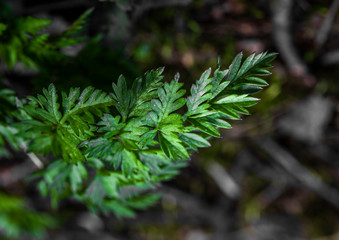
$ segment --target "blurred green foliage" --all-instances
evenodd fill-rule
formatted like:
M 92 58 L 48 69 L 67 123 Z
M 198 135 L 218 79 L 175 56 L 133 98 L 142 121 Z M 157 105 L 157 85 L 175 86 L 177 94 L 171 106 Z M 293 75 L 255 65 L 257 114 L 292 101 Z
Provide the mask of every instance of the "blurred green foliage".
M 34 237 L 42 237 L 45 232 L 46 232 L 46 228 L 50 228 L 55 227 L 57 223 L 55 219 L 54 219 L 48 215 L 31 210 L 25 201 L 19 198 L 8 195 L 0 191 L 0 234 L 11 239 L 21 237 L 26 234 L 30 235 Z
M 92 10 L 90 9 L 77 19 L 68 29 L 57 36 L 51 36 L 47 33 L 42 33 L 42 30 L 52 23 L 47 19 L 28 17 L 4 17 L 9 14 L 4 14 L 5 16 L 0 16 L 0 58 L 11 70 L 17 62 L 19 62 L 29 69 L 39 70 L 40 65 L 43 65 L 47 63 L 52 64 L 66 57 L 66 56 L 59 51 L 59 49 L 80 43 L 85 38 L 77 36 L 83 29 L 86 21 Z
M 15 127 L 11 125 L 14 121 L 14 116 L 16 115 L 15 96 L 15 92 L 5 88 L 0 89 L 0 157 L 5 157 L 9 158 L 11 155 L 6 145 L 9 144 L 13 150 L 19 150 L 19 145 L 21 138 L 16 135 L 18 131 Z

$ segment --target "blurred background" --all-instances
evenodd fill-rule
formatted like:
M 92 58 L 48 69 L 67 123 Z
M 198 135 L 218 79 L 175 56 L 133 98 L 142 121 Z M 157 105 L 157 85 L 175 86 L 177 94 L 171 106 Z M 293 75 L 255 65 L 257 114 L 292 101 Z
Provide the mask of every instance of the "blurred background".
M 35 187 L 26 183 L 25 178 L 36 169 L 25 153 L 7 149 L 11 155 L 2 155 L 0 163 L 0 187 L 7 192 L 24 198 L 33 209 L 42 210 L 59 219 L 57 226 L 49 230 L 42 239 L 65 240 L 71 239 L 136 240 L 217 240 L 221 239 L 238 240 L 299 240 L 303 239 L 322 240 L 339 240 L 339 230 L 339 33 L 338 0 L 153 0 L 14 0 L 8 1 L 0 0 L 0 21 L 14 17 L 33 17 L 49 19 L 52 23 L 43 31 L 52 35 L 61 33 L 88 9 L 95 7 L 88 19 L 86 30 L 81 33 L 82 41 L 70 47 L 56 49 L 62 54 L 51 63 L 38 59 L 33 66 L 26 62 L 9 66 L 0 60 L 0 78 L 2 86 L 12 89 L 21 97 L 39 92 L 53 82 L 60 90 L 91 85 L 105 91 L 111 91 L 111 84 L 121 74 L 131 81 L 148 70 L 165 66 L 165 80 L 171 80 L 176 72 L 180 72 L 181 80 L 188 89 L 209 66 L 216 70 L 219 56 L 223 69 L 227 68 L 237 53 L 241 51 L 246 55 L 266 51 L 279 53 L 272 70 L 273 74 L 265 78 L 271 85 L 255 96 L 262 99 L 259 104 L 250 109 L 252 116 L 245 116 L 242 121 L 232 122 L 233 128 L 222 132 L 222 138 L 212 139 L 212 147 L 201 150 L 193 156 L 188 166 L 174 179 L 163 184 L 158 190 L 164 195 L 158 204 L 145 211 L 140 211 L 135 219 L 118 219 L 113 215 L 94 216 L 76 202 L 65 201 L 57 212 L 51 210 L 49 200 L 40 196 Z M 18 239 L 36 239 L 29 236 L 22 236 Z M 3 201 L 0 206 L 6 208 Z

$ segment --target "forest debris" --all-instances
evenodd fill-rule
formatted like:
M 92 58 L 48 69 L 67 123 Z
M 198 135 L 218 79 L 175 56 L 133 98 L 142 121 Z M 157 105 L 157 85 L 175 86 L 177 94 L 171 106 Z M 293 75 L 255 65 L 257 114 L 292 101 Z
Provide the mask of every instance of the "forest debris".
M 215 182 L 223 193 L 227 196 L 232 199 L 236 199 L 240 196 L 241 190 L 237 183 L 234 180 L 224 169 L 221 165 L 215 162 L 213 162 L 207 167 L 207 171 L 212 178 L 213 178 Z
M 304 240 L 307 238 L 302 237 L 300 226 L 300 222 L 297 219 L 290 216 L 282 215 L 268 215 L 255 220 L 253 224 L 253 228 L 254 228 L 257 234 L 257 238 L 254 239 L 263 240 L 277 239 L 282 240 Z
M 278 123 L 278 128 L 283 134 L 291 136 L 301 141 L 312 144 L 321 142 L 324 134 L 324 131 L 331 119 L 332 112 L 334 108 L 334 104 L 328 99 L 322 96 L 318 95 L 313 95 L 307 99 L 300 102 L 294 105 L 290 112 L 285 115 Z
M 339 170 L 339 164 L 338 160 L 339 158 L 339 154 L 329 146 L 325 145 L 327 144 L 320 143 L 319 144 L 313 145 L 308 147 L 308 150 L 314 154 L 316 156 L 317 156 L 330 165 Z
M 303 186 L 316 194 L 321 197 L 333 206 L 339 209 L 339 192 L 335 189 L 328 185 L 320 179 L 316 177 L 306 168 L 298 162 L 299 161 L 287 151 L 280 146 L 273 140 L 269 138 L 264 138 L 256 142 L 266 153 L 268 153 L 273 160 L 285 170 L 287 174 L 294 178 L 296 180 Z
M 253 221 L 252 225 L 230 234 L 227 239 L 238 240 L 299 240 L 307 240 L 302 235 L 300 227 L 302 227 L 300 223 L 297 219 L 290 216 L 280 214 L 278 215 L 269 215 L 258 218 Z
M 315 84 L 315 79 L 311 74 L 310 76 L 309 70 L 306 64 L 298 54 L 298 52 L 293 42 L 294 42 L 290 27 L 291 27 L 292 14 L 291 14 L 294 2 L 296 2 L 292 0 L 275 0 L 272 5 L 273 40 L 274 40 L 277 47 L 289 70 L 294 76 L 302 78 L 306 86 L 310 87 Z
M 331 6 L 330 6 L 328 14 L 321 28 L 320 28 L 316 37 L 316 42 L 318 46 L 319 47 L 320 47 L 326 42 L 328 38 L 334 22 L 339 8 L 339 0 L 334 0 Z
M 0 169 L 0 186 L 7 187 L 23 179 L 28 176 L 32 173 L 37 170 L 37 169 L 36 165 L 33 165 L 32 162 L 28 161 L 24 161 L 23 163 L 17 164 L 14 165 L 4 169 Z
M 320 60 L 323 65 L 331 65 L 338 64 L 339 62 L 339 49 L 335 49 L 333 50 L 332 50 L 323 54 Z
M 206 233 L 202 231 L 195 230 L 191 230 L 186 234 L 185 239 L 186 240 L 211 240 L 210 236 Z
M 241 49 L 249 53 L 257 52 L 261 52 L 265 51 L 265 47 L 266 48 L 263 42 L 257 39 L 253 38 L 247 38 L 249 39 L 240 40 L 236 42 L 236 49 Z
M 221 240 L 228 239 L 226 236 L 233 227 L 235 217 L 235 207 L 234 202 L 230 199 L 227 201 L 223 201 L 220 203 L 213 206 L 209 205 L 199 198 L 191 194 L 189 194 L 174 188 L 163 186 L 160 189 L 160 193 L 171 195 L 176 199 L 175 201 L 171 200 L 173 202 L 177 203 L 188 215 L 191 219 L 193 217 L 195 221 L 199 219 L 206 223 L 206 222 L 211 226 L 213 230 L 211 239 L 216 240 Z M 186 224 L 188 219 L 185 219 Z
M 312 239 L 314 240 L 338 240 L 339 238 L 339 232 L 336 233 L 330 236 L 323 237 L 317 238 Z
M 104 225 L 104 224 L 101 218 L 96 215 L 93 214 L 88 212 L 84 212 L 77 217 L 77 224 L 81 227 L 85 229 L 89 232 L 90 232 L 94 233 L 103 231 Z

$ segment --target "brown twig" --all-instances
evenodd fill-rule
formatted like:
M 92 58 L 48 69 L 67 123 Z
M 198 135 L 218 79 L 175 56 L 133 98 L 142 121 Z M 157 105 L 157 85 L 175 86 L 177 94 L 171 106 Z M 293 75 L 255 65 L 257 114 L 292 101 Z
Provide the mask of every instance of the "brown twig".
M 214 162 L 207 166 L 207 171 L 209 175 L 213 178 L 215 182 L 223 193 L 228 197 L 232 199 L 236 199 L 240 196 L 241 190 L 239 186 L 231 176 L 225 170 L 221 165 L 215 162 Z
M 227 239 L 227 236 L 232 229 L 234 224 L 236 221 L 236 217 L 232 215 L 235 210 L 234 201 L 231 200 L 220 203 L 212 206 L 206 203 L 197 197 L 191 194 L 169 187 L 164 186 L 160 188 L 160 193 L 172 196 L 176 201 L 176 202 L 183 210 L 196 218 L 199 218 L 209 223 L 213 229 L 212 240 L 222 240 Z
M 309 74 L 309 70 L 305 62 L 301 59 L 295 46 L 293 42 L 293 39 L 290 27 L 291 27 L 291 14 L 294 2 L 293 0 L 274 0 L 272 7 L 272 18 L 273 28 L 272 30 L 273 38 L 281 56 L 287 65 L 288 68 L 292 74 L 298 77 L 302 77 L 306 86 L 313 86 L 315 82 L 314 78 Z
M 328 14 L 317 35 L 315 40 L 318 47 L 322 47 L 326 42 L 328 38 L 338 11 L 339 7 L 339 0 L 334 0 L 331 6 L 330 7 Z
M 300 164 L 296 158 L 295 158 L 288 152 L 280 146 L 273 140 L 269 138 L 265 138 L 258 141 L 258 145 L 267 153 L 268 153 L 273 160 L 278 164 L 292 177 L 299 182 L 305 187 L 318 195 L 328 202 L 333 206 L 339 209 L 339 192 L 335 189 L 329 186 L 325 183 L 316 177 L 306 168 Z
M 42 169 L 44 166 L 44 164 L 42 160 L 34 153 L 27 152 L 27 148 L 25 144 L 20 144 L 20 147 L 23 152 L 25 152 L 25 153 L 28 157 L 38 169 Z

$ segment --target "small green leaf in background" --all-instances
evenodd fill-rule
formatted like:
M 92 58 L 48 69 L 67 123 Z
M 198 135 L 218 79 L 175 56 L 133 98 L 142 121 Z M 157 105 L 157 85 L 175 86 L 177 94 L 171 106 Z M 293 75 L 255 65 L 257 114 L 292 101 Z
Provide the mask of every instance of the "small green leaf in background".
M 2 235 L 8 238 L 14 238 L 19 239 L 27 234 L 33 237 L 40 238 L 44 236 L 48 228 L 55 228 L 58 222 L 51 216 L 44 213 L 40 213 L 33 210 L 28 207 L 24 200 L 19 198 L 8 195 L 4 193 L 0 193 L 0 236 Z

